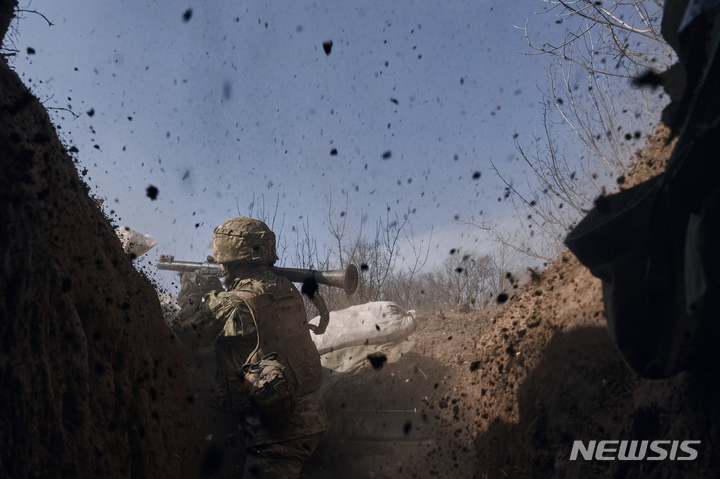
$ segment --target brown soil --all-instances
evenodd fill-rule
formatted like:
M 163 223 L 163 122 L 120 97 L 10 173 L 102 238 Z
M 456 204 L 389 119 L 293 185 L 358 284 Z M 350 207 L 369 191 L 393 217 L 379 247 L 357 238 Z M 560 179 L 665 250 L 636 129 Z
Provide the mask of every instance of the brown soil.
M 421 315 L 415 336 L 387 353 L 388 363 L 380 370 L 367 365 L 325 395 L 333 424 L 326 443 L 306 469 L 308 477 L 358 477 L 557 478 L 720 477 L 720 458 L 713 444 L 718 438 L 718 390 L 715 373 L 685 373 L 668 380 L 643 380 L 632 373 L 617 352 L 607 330 L 600 282 L 567 251 L 535 279 L 523 285 L 507 304 L 493 310 L 474 310 L 467 314 L 450 312 Z M 573 440 L 658 440 L 701 439 L 696 461 L 568 461 Z M 636 164 L 620 188 L 630 187 L 662 171 L 672 149 L 668 128 L 662 127 L 648 141 L 646 150 L 636 152 Z
M 0 66 L 0 251 L 3 258 L 0 274 L 0 410 L 0 477 L 183 477 L 179 456 L 187 454 L 185 431 L 187 398 L 182 359 L 176 343 L 163 321 L 158 298 L 151 284 L 136 271 L 110 224 L 88 194 L 88 187 L 80 180 L 71 157 L 59 140 L 44 108 L 1 59 Z

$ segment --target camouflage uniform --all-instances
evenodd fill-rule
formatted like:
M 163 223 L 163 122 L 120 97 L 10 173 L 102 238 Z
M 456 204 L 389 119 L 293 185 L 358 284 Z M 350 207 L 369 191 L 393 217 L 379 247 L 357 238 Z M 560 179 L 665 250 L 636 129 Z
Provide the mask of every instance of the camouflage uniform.
M 244 477 L 298 478 L 302 465 L 321 441 L 327 426 L 324 401 L 319 390 L 321 370 L 319 356 L 310 336 L 301 296 L 289 280 L 273 273 L 267 266 L 275 261 L 275 240 L 264 232 L 254 237 L 246 232 L 238 243 L 238 226 L 265 224 L 241 217 L 228 221 L 217 228 L 211 245 L 215 259 L 223 263 L 240 260 L 252 265 L 227 285 L 227 291 L 211 291 L 201 303 L 196 289 L 185 283 L 178 300 L 183 307 L 175 330 L 185 344 L 196 349 L 213 345 L 216 357 L 217 402 L 242 414 L 248 454 Z M 289 416 L 280 421 L 270 421 L 248 402 L 242 379 L 244 364 L 257 361 L 268 352 L 279 352 L 279 361 L 290 371 L 289 380 L 297 394 L 297 405 Z M 219 236 L 228 231 L 232 234 L 229 248 L 242 254 L 227 255 L 228 241 Z

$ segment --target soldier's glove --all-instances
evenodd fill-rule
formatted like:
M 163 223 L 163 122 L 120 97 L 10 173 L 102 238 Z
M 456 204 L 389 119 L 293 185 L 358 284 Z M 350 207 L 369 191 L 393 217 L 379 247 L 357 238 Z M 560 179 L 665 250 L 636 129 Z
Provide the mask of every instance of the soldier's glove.
M 286 421 L 297 407 L 298 399 L 293 388 L 289 382 L 285 372 L 285 367 L 277 360 L 277 352 L 268 354 L 256 363 L 247 363 L 242 366 L 244 373 L 244 381 L 247 397 L 260 414 L 262 421 L 272 426 L 276 426 Z
M 224 291 L 223 286 L 220 280 L 215 276 L 202 276 L 196 274 L 196 282 L 203 296 L 207 294 L 212 291 Z
M 204 293 L 198 285 L 197 277 L 195 273 L 184 272 L 181 277 L 181 287 L 177 301 L 180 307 L 184 309 L 190 307 L 198 308 L 201 303 Z

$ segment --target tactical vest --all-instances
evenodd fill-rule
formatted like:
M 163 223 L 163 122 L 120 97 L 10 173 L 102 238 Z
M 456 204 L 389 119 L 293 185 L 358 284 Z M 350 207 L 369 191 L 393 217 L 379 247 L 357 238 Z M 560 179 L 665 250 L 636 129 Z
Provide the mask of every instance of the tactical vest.
M 292 283 L 282 276 L 277 276 L 277 282 L 271 283 L 251 281 L 232 291 L 247 304 L 257 329 L 258 341 L 256 348 L 247 359 L 245 363 L 254 363 L 271 353 L 277 353 L 276 360 L 284 366 L 287 379 L 299 398 L 319 390 L 322 380 L 322 369 L 318 352 L 311 337 L 302 297 Z

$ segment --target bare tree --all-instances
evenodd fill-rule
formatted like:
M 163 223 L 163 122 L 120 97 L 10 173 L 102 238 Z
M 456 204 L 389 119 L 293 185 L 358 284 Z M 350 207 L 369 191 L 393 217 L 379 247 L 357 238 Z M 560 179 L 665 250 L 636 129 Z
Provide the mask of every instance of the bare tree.
M 416 288 L 420 290 L 421 295 L 416 308 L 422 311 L 433 310 L 450 310 L 463 303 L 468 303 L 474 307 L 481 307 L 486 305 L 494 293 L 492 284 L 497 281 L 498 274 L 492 256 L 487 254 L 481 255 L 475 252 L 459 249 L 454 251 L 443 262 L 439 269 L 419 275 Z
M 493 263 L 490 255 L 479 255 L 473 252 L 465 252 L 460 248 L 456 253 L 447 258 L 443 264 L 443 275 L 448 298 L 454 306 L 466 302 L 475 307 L 485 304 L 490 294 L 489 285 L 490 278 L 493 274 Z
M 544 92 L 544 104 L 552 109 L 561 119 L 566 128 L 557 132 L 566 139 L 583 145 L 605 169 L 617 176 L 624 171 L 636 147 L 639 132 L 650 132 L 658 122 L 660 109 L 667 103 L 665 96 L 645 89 L 633 88 L 629 81 L 648 71 L 665 71 L 676 61 L 676 55 L 661 35 L 660 28 L 663 12 L 662 0 L 616 0 L 599 2 L 588 0 L 542 0 L 550 7 L 540 15 L 555 14 L 556 22 L 566 25 L 565 35 L 557 45 L 547 42 L 536 44 L 529 34 L 529 19 L 525 28 L 526 41 L 535 54 L 554 57 L 549 69 L 550 89 Z M 547 129 L 547 110 L 544 116 Z
M 266 209 L 264 193 L 260 198 L 260 206 L 255 216 L 254 216 L 256 201 L 254 192 L 252 200 L 249 206 L 249 211 L 246 213 L 242 213 L 237 199 L 236 200 L 236 208 L 238 215 L 252 217 L 260 220 L 267 224 L 270 229 L 276 234 L 276 246 L 277 254 L 280 259 L 280 264 L 284 263 L 288 248 L 288 244 L 282 233 L 284 228 L 285 220 L 285 215 L 283 212 L 279 227 L 276 231 L 276 221 L 278 220 L 279 202 L 280 199 L 279 192 L 276 198 L 275 206 L 272 212 L 272 217 L 269 216 L 270 212 Z
M 535 43 L 530 33 L 531 23 L 529 18 L 525 28 L 526 41 L 535 54 L 549 56 L 553 59 L 548 69 L 549 87 L 543 94 L 542 132 L 533 136 L 529 145 L 521 143 L 519 135 L 515 135 L 515 145 L 522 161 L 530 170 L 524 184 L 516 184 L 495 169 L 506 187 L 506 199 L 510 201 L 520 224 L 515 234 L 509 235 L 485 218 L 468 221 L 489 232 L 491 237 L 525 255 L 545 259 L 555 257 L 562 248 L 565 235 L 592 206 L 593 200 L 615 186 L 615 180 L 627 170 L 641 138 L 658 126 L 661 108 L 668 102 L 664 95 L 632 87 L 630 80 L 649 70 L 666 70 L 676 59 L 672 50 L 659 33 L 663 10 L 660 0 L 593 1 L 589 0 L 542 0 L 549 8 L 539 15 L 555 15 L 555 23 L 565 25 L 565 35 L 557 42 Z
M 318 291 L 324 298 L 331 311 L 352 305 L 382 300 L 394 301 L 404 308 L 422 311 L 452 309 L 460 303 L 468 302 L 477 307 L 487 306 L 507 284 L 506 273 L 512 270 L 510 248 L 501 248 L 499 256 L 457 250 L 435 271 L 425 271 L 433 236 L 432 230 L 428 239 L 417 240 L 410 219 L 415 210 L 409 208 L 404 215 L 391 214 L 389 207 L 383 217 L 376 220 L 372 236 L 367 236 L 367 228 L 361 225 L 353 235 L 347 222 L 349 202 L 346 198 L 344 209 L 338 212 L 330 203 L 326 223 L 334 242 L 328 250 L 320 253 L 315 236 L 311 231 L 312 219 L 306 215 L 301 228 L 295 228 L 295 263 L 298 267 L 317 269 L 344 269 L 350 262 L 359 267 L 359 282 L 355 294 L 348 297 L 339 289 L 320 285 Z M 306 298 L 306 307 L 310 317 L 318 314 L 311 302 Z
M 563 240 L 568 231 L 580 216 L 584 215 L 592 206 L 592 197 L 587 193 L 595 188 L 596 173 L 586 170 L 580 162 L 569 160 L 554 140 L 546 118 L 547 109 L 543 116 L 543 137 L 534 137 L 532 151 L 526 151 L 516 137 L 515 144 L 522 160 L 530 170 L 530 177 L 526 176 L 524 185 L 515 184 L 504 177 L 492 162 L 492 168 L 505 186 L 504 198 L 511 203 L 518 224 L 514 232 L 510 235 L 498 225 L 484 216 L 478 219 L 473 217 L 462 224 L 470 224 L 488 232 L 493 239 L 523 255 L 548 261 L 556 256 L 564 248 Z
M 423 296 L 425 293 L 421 279 L 422 279 L 421 272 L 427 263 L 433 234 L 432 228 L 426 245 L 423 245 L 424 241 L 418 242 L 414 235 L 412 225 L 404 228 L 404 234 L 409 250 L 407 257 L 411 260 L 406 263 L 406 268 L 399 271 L 393 271 L 389 294 L 393 301 L 405 308 L 415 308 L 417 304 L 424 302 Z M 412 213 L 409 208 L 406 217 Z
M 673 53 L 661 35 L 660 27 L 663 13 L 663 0 L 606 0 L 601 2 L 592 0 L 541 0 L 550 7 L 538 14 L 544 15 L 555 14 L 555 23 L 566 23 L 566 32 L 564 37 L 557 45 L 546 41 L 541 45 L 533 42 L 529 33 L 529 18 L 525 29 L 527 44 L 539 54 L 551 55 L 595 73 L 624 78 L 633 78 L 643 71 L 650 70 L 665 70 L 673 61 Z M 614 68 L 610 70 L 606 65 L 611 61 Z M 596 56 L 600 58 L 600 67 L 595 60 Z
M 333 219 L 335 212 L 332 201 L 332 195 L 328 204 L 328 228 L 332 236 L 335 238 L 337 250 L 335 254 L 340 263 L 340 268 L 345 268 L 345 260 L 343 240 L 346 233 L 346 226 L 349 201 L 349 194 L 346 193 L 345 209 L 340 214 L 340 220 L 335 220 Z M 362 224 L 361 222 L 359 234 L 357 235 L 362 236 Z
M 396 215 L 392 218 L 388 206 L 385 219 L 380 218 L 376 221 L 374 237 L 367 240 L 361 233 L 356 236 L 351 246 L 346 249 L 345 262 L 355 264 L 360 267 L 359 282 L 355 300 L 362 302 L 375 301 L 386 299 L 388 295 L 386 290 L 396 266 L 398 257 L 399 241 L 409 220 L 408 214 L 401 219 Z
M 501 245 L 490 254 L 492 266 L 488 281 L 489 296 L 483 306 L 494 304 L 496 299 L 500 293 L 506 292 L 518 284 L 518 276 L 512 273 L 517 270 L 516 257 L 513 253 L 511 248 L 505 245 Z

